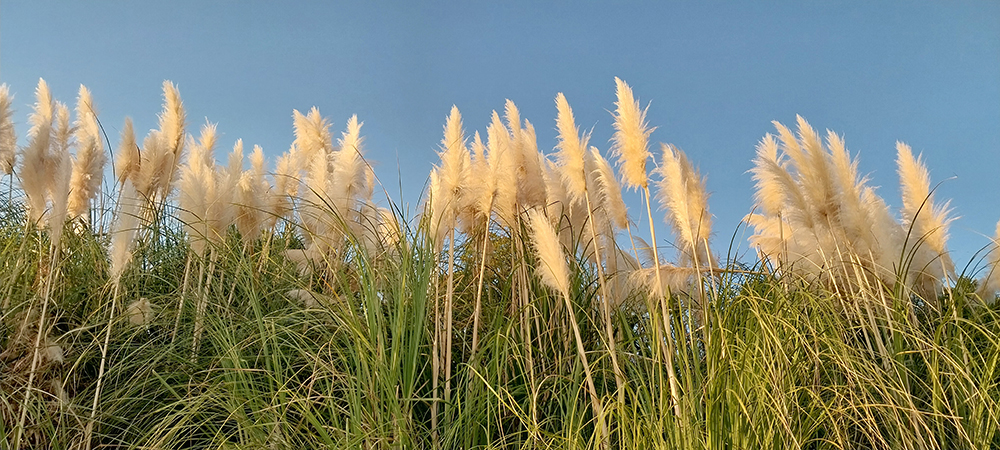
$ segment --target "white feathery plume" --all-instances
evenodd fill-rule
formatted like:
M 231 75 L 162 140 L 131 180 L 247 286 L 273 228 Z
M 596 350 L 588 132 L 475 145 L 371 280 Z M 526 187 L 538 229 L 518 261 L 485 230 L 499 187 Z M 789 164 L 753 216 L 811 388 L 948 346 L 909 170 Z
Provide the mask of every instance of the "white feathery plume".
M 267 206 L 269 192 L 271 187 L 266 179 L 265 160 L 262 148 L 256 144 L 249 158 L 251 165 L 250 169 L 242 173 L 239 178 L 237 188 L 234 192 L 236 196 L 236 226 L 244 240 L 253 240 L 260 236 L 267 221 Z
M 291 198 L 295 196 L 298 191 L 298 173 L 290 153 L 286 152 L 279 157 L 275 164 L 274 181 L 274 189 L 269 197 L 269 226 L 273 227 L 279 219 L 288 218 L 292 210 L 292 205 Z
M 519 147 L 521 151 L 518 185 L 518 201 L 521 208 L 541 208 L 545 206 L 546 197 L 543 173 L 542 156 L 538 149 L 535 131 L 533 125 L 525 119 L 525 126 L 518 135 L 521 141 Z
M 631 88 L 623 81 L 616 77 L 616 92 L 617 98 L 614 124 L 615 132 L 612 139 L 613 144 L 611 150 L 612 154 L 618 158 L 619 169 L 626 187 L 632 189 L 645 188 L 648 184 L 648 176 L 646 170 L 646 161 L 651 155 L 648 148 L 648 141 L 653 129 L 649 127 L 645 120 L 646 109 L 641 109 L 639 102 L 635 100 Z
M 897 161 L 902 193 L 903 206 L 902 210 L 903 228 L 909 231 L 907 242 L 908 252 L 914 252 L 908 269 L 919 279 L 911 281 L 923 285 L 924 293 L 932 295 L 940 288 L 941 279 L 953 274 L 954 267 L 947 249 L 948 227 L 953 219 L 949 217 L 950 210 L 947 201 L 943 204 L 936 204 L 930 188 L 930 179 L 929 174 L 920 157 L 914 157 L 909 146 L 901 142 L 897 142 Z
M 494 187 L 493 192 L 485 192 L 485 196 L 481 200 L 481 208 L 488 211 L 490 202 L 503 225 L 510 226 L 513 222 L 516 212 L 517 192 L 518 188 L 516 175 L 517 165 L 515 164 L 518 151 L 511 146 L 511 137 L 509 132 L 500 120 L 498 114 L 494 110 L 491 122 L 487 129 L 488 164 L 492 175 L 491 180 Z
M 293 109 L 293 123 L 295 138 L 292 145 L 291 156 L 296 167 L 306 171 L 314 164 L 316 152 L 323 152 L 327 155 L 333 151 L 332 135 L 330 131 L 331 123 L 320 115 L 318 108 L 314 107 L 305 115 Z
M 128 319 L 130 324 L 134 326 L 140 326 L 149 324 L 152 320 L 153 316 L 153 306 L 146 296 L 141 298 L 130 303 L 126 308 L 125 315 Z
M 133 251 L 142 213 L 144 201 L 134 187 L 127 179 L 123 185 L 119 202 L 120 209 L 112 226 L 110 250 L 110 273 L 113 284 L 117 284 L 122 274 L 133 256 Z
M 220 238 L 228 233 L 229 225 L 238 223 L 240 210 L 238 206 L 240 201 L 239 186 L 243 174 L 244 154 L 242 139 L 237 139 L 232 150 L 228 155 L 226 167 L 217 167 L 217 174 L 216 178 L 218 198 L 220 204 L 218 221 L 213 223 L 217 228 L 213 232 Z
M 527 212 L 532 233 L 532 240 L 539 261 L 536 273 L 544 284 L 564 295 L 569 295 L 569 269 L 558 239 L 547 217 L 540 210 L 532 209 Z
M 586 134 L 581 138 L 568 102 L 562 93 L 558 93 L 556 98 L 557 112 L 557 128 L 559 132 L 557 146 L 557 159 L 563 168 L 562 172 L 568 192 L 574 202 L 584 202 L 587 188 L 587 176 L 585 166 L 585 157 L 588 138 Z
M 348 226 L 348 230 L 358 236 L 363 235 L 364 221 L 361 216 L 361 205 L 371 201 L 374 185 L 374 174 L 371 168 L 365 161 L 363 155 L 363 139 L 360 134 L 360 130 L 363 124 L 355 115 L 348 120 L 347 128 L 338 141 L 339 149 L 333 153 L 332 163 L 333 163 L 331 200 L 335 211 Z
M 455 228 L 459 209 L 468 194 L 465 192 L 471 168 L 471 156 L 465 142 L 460 113 L 457 107 L 453 106 L 447 119 L 441 144 L 442 149 L 438 154 L 441 161 L 440 165 L 435 167 L 436 183 L 432 183 L 432 189 L 430 201 L 431 213 L 431 228 L 436 247 L 440 249 L 445 237 L 451 229 Z
M 495 182 L 492 176 L 486 156 L 486 147 L 477 131 L 474 135 L 471 147 L 471 156 L 468 176 L 471 181 L 466 183 L 463 197 L 460 201 L 458 220 L 459 230 L 464 233 L 469 233 L 479 227 L 483 226 L 485 218 L 492 213 L 486 210 L 495 190 Z
M 707 196 L 704 185 L 705 181 L 692 166 L 682 151 L 671 145 L 662 145 L 662 158 L 660 167 L 656 171 L 661 176 L 657 184 L 658 198 L 661 208 L 667 210 L 665 220 L 674 230 L 680 241 L 677 246 L 681 252 L 681 264 L 685 266 L 689 262 L 702 266 L 713 266 L 714 262 L 706 248 L 711 229 L 711 218 L 707 205 Z
M 180 195 L 178 199 L 179 217 L 189 235 L 191 248 L 198 255 L 204 256 L 208 241 L 213 239 L 214 229 L 219 228 L 211 224 L 212 219 L 218 217 L 218 188 L 213 153 L 216 140 L 215 126 L 211 124 L 204 124 L 199 141 L 191 144 L 186 163 L 181 167 L 179 184 Z
M 178 90 L 172 83 L 166 80 L 163 84 L 163 95 L 164 101 L 163 110 L 159 116 L 159 129 L 150 131 L 143 143 L 139 172 L 134 180 L 137 190 L 151 201 L 162 201 L 169 197 L 172 191 L 185 142 L 185 115 Z
M 600 202 L 599 202 L 614 225 L 620 229 L 625 229 L 628 225 L 628 217 L 627 208 L 622 197 L 621 188 L 610 164 L 600 153 L 597 148 L 591 147 L 590 154 L 594 163 L 594 172 L 597 183 Z
M 141 196 L 151 202 L 159 200 L 161 191 L 165 186 L 169 186 L 169 171 L 174 165 L 174 156 L 167 146 L 166 140 L 162 132 L 158 130 L 151 130 L 143 140 L 138 170 L 132 180 L 134 185 Z
M 140 159 L 140 150 L 137 144 L 132 119 L 127 116 L 121 133 L 120 142 L 114 164 L 118 184 L 124 184 L 125 180 L 132 180 L 139 171 Z
M 293 111 L 295 136 L 290 157 L 298 162 L 292 165 L 304 168 L 305 176 L 300 186 L 302 201 L 298 212 L 305 232 L 304 237 L 307 244 L 308 256 L 318 257 L 332 249 L 333 229 L 333 223 L 336 219 L 331 217 L 329 209 L 332 205 L 331 198 L 332 170 L 331 165 L 332 137 L 329 131 L 330 124 L 319 115 L 319 111 L 314 107 L 305 117 L 297 111 Z
M 21 161 L 20 176 L 23 191 L 26 197 L 29 222 L 40 226 L 45 210 L 47 202 L 47 191 L 50 178 L 54 176 L 51 167 L 50 147 L 53 133 L 54 105 L 47 85 L 44 79 L 40 79 L 36 91 L 36 101 L 33 111 L 29 116 L 29 122 L 31 126 L 28 132 L 28 144 L 23 150 Z
M 106 159 L 100 131 L 90 91 L 81 84 L 79 92 L 76 113 L 76 133 L 77 149 L 72 168 L 70 196 L 68 204 L 68 213 L 70 218 L 83 217 L 89 212 L 91 200 L 96 197 L 101 187 Z
M 49 223 L 53 246 L 58 247 L 62 234 L 68 211 L 68 203 L 70 191 L 70 182 L 72 171 L 72 164 L 69 151 L 72 144 L 71 140 L 74 130 L 70 123 L 70 113 L 68 107 L 64 104 L 56 102 L 57 115 L 56 120 L 57 124 L 54 146 L 49 160 L 51 177 L 48 188 L 48 195 L 51 201 L 51 214 Z
M 544 157 L 545 164 L 544 166 L 543 177 L 547 199 L 546 204 L 544 209 L 547 216 L 556 221 L 570 214 L 570 204 L 569 195 L 563 174 L 563 168 L 556 163 Z
M 7 175 L 12 174 L 16 161 L 16 135 L 12 117 L 12 104 L 13 96 L 9 94 L 9 89 L 7 84 L 0 84 L 0 171 Z
M 991 244 L 992 248 L 988 254 L 988 263 L 985 275 L 979 280 L 980 286 L 979 292 L 982 299 L 989 304 L 996 303 L 997 294 L 1000 290 L 1000 221 L 998 221 L 993 240 Z
M 696 268 L 690 267 L 680 267 L 662 263 L 659 266 L 659 278 L 657 274 L 657 267 L 640 268 L 630 272 L 627 278 L 629 284 L 634 288 L 645 290 L 652 297 L 663 297 L 669 292 L 682 292 L 690 288 L 692 280 L 698 273 Z
M 377 211 L 379 219 L 377 229 L 377 235 L 381 244 L 386 248 L 394 248 L 396 244 L 402 240 L 402 231 L 398 220 L 395 214 L 389 208 L 379 207 Z
M 186 116 L 178 89 L 174 84 L 169 81 L 164 81 L 163 86 L 164 108 L 159 117 L 159 128 L 163 135 L 166 142 L 166 146 L 173 155 L 173 160 L 179 163 L 185 142 L 185 126 Z

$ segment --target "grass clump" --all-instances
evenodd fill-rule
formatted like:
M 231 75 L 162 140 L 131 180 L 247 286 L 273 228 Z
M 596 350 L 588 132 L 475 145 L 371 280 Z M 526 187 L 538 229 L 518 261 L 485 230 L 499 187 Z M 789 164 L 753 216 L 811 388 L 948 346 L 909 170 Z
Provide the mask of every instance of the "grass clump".
M 510 101 L 485 130 L 468 139 L 457 107 L 450 112 L 427 199 L 419 215 L 375 202 L 376 177 L 365 159 L 361 123 L 353 116 L 337 142 L 318 110 L 294 114 L 295 142 L 268 172 L 262 149 L 255 148 L 246 164 L 239 140 L 224 167 L 215 160 L 215 125 L 205 125 L 197 142 L 189 134 L 178 89 L 167 81 L 159 127 L 139 143 L 126 122 L 113 180 L 103 181 L 103 144 L 95 137 L 97 117 L 89 91 L 81 87 L 75 124 L 40 82 L 28 145 L 15 152 L 7 87 L 0 88 L 0 163 L 8 176 L 0 221 L 0 448 L 636 448 L 975 449 L 1000 447 L 1000 316 L 990 274 L 978 280 L 956 272 L 947 251 L 948 208 L 933 199 L 929 172 L 904 144 L 897 146 L 904 206 L 898 219 L 866 183 L 840 137 L 830 132 L 825 144 L 801 117 L 796 134 L 781 124 L 758 145 L 754 171 L 759 207 L 747 218 L 760 259 L 750 264 L 717 255 L 711 248 L 706 182 L 681 150 L 664 143 L 657 170 L 646 171 L 652 129 L 630 87 L 618 79 L 613 153 L 619 157 L 620 176 L 575 125 L 566 97 L 556 96 L 559 142 L 554 159 L 538 150 L 533 127 Z M 650 220 L 652 186 L 680 250 L 673 264 L 633 232 L 619 184 L 643 191 Z

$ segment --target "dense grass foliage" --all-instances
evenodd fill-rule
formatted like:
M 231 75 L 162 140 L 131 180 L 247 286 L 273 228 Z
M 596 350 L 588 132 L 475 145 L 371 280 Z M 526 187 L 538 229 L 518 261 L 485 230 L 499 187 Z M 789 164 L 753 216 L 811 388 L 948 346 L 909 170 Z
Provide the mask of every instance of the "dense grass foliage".
M 198 141 L 187 137 L 178 93 L 167 83 L 161 123 L 134 155 L 119 159 L 113 188 L 87 194 L 84 212 L 60 216 L 58 188 L 33 189 L 24 161 L 0 193 L 0 448 L 390 448 L 1000 449 L 1000 309 L 969 276 L 955 275 L 944 249 L 947 210 L 932 202 L 920 160 L 899 150 L 911 187 L 902 223 L 880 212 L 838 140 L 827 154 L 805 123 L 798 138 L 779 127 L 792 162 L 783 161 L 771 136 L 758 148 L 758 180 L 766 207 L 753 217 L 764 262 L 750 266 L 710 251 L 704 182 L 680 150 L 668 145 L 651 182 L 646 173 L 648 127 L 630 89 L 619 79 L 614 150 L 628 166 L 622 180 L 648 197 L 655 187 L 680 249 L 677 266 L 641 254 L 629 220 L 614 213 L 621 194 L 611 168 L 577 131 L 566 99 L 559 95 L 560 164 L 551 163 L 530 147 L 534 131 L 509 102 L 504 125 L 495 114 L 485 144 L 476 133 L 470 155 L 456 108 L 449 118 L 427 205 L 419 215 L 372 205 L 372 175 L 361 154 L 360 124 L 353 118 L 337 147 L 318 111 L 295 115 L 296 143 L 271 172 L 265 172 L 258 150 L 244 172 L 241 142 L 227 169 L 215 165 L 213 127 L 206 127 Z M 84 108 L 75 131 L 44 106 L 37 108 L 24 159 L 35 149 L 57 167 L 60 152 L 75 144 L 95 146 Z M 890 247 L 869 236 L 838 245 L 862 228 L 829 211 L 855 208 L 899 229 Z M 839 159 L 846 189 L 816 187 L 814 178 Z M 793 193 L 832 197 L 825 210 Z M 475 181 L 488 189 L 472 191 L 468 171 L 497 177 Z M 922 223 L 920 196 L 936 213 Z M 125 136 L 121 150 L 138 149 L 134 136 Z M 787 227 L 812 233 L 785 238 Z M 824 224 L 809 218 L 820 213 L 833 217 Z M 913 241 L 931 242 L 930 254 Z

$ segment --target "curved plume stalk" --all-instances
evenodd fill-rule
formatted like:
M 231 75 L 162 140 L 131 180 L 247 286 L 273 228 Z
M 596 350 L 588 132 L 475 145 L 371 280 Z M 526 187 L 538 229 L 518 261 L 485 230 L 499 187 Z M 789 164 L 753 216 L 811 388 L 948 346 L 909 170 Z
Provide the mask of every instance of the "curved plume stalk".
M 953 219 L 949 217 L 948 203 L 936 204 L 930 188 L 930 179 L 929 174 L 920 157 L 914 157 L 909 146 L 901 142 L 896 142 L 897 161 L 902 193 L 903 206 L 902 211 L 903 229 L 907 231 L 906 250 L 907 258 L 913 258 L 908 262 L 909 280 L 925 298 L 933 298 L 941 291 L 941 280 L 954 275 L 954 267 L 947 249 L 948 227 Z
M 13 112 L 11 108 L 13 97 L 9 93 L 9 87 L 5 84 L 0 84 L 0 171 L 7 175 L 12 174 L 16 161 L 16 135 L 12 117 Z
M 708 241 L 711 230 L 711 216 L 708 211 L 705 181 L 692 166 L 683 152 L 671 145 L 662 145 L 662 161 L 657 171 L 661 178 L 657 183 L 658 197 L 661 208 L 667 210 L 665 221 L 670 224 L 679 239 L 678 246 L 681 253 L 680 262 L 682 266 L 692 265 L 697 266 L 714 267 L 715 263 L 708 249 Z
M 126 180 L 133 180 L 139 170 L 140 160 L 140 150 L 137 144 L 132 120 L 127 116 L 121 132 L 120 142 L 114 165 L 118 184 L 123 185 Z
M 648 149 L 648 141 L 653 129 L 648 127 L 645 118 L 646 110 L 641 108 L 639 103 L 634 98 L 631 88 L 621 79 L 616 78 L 616 92 L 617 98 L 614 124 L 615 132 L 612 139 L 613 144 L 611 150 L 612 154 L 618 158 L 619 169 L 623 180 L 626 187 L 632 189 L 645 188 L 648 184 L 648 176 L 646 170 L 646 161 L 651 155 Z
M 36 91 L 36 103 L 33 111 L 29 117 L 30 128 L 28 132 L 28 144 L 23 150 L 20 172 L 22 189 L 26 197 L 29 222 L 37 225 L 41 225 L 47 202 L 46 194 L 49 181 L 54 175 L 52 168 L 50 147 L 53 133 L 54 105 L 47 85 L 44 80 L 40 79 Z
M 85 217 L 89 213 L 91 201 L 98 195 L 103 179 L 104 168 L 106 161 L 102 139 L 90 91 L 81 84 L 79 92 L 76 113 L 77 119 L 75 124 L 76 130 L 77 152 L 73 160 L 68 207 L 68 214 L 70 218 Z

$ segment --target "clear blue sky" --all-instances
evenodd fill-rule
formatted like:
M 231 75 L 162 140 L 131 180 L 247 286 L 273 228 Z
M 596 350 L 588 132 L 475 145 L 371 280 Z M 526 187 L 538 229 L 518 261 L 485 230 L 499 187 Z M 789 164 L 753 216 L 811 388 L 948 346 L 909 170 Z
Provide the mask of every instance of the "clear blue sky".
M 126 114 L 134 118 L 139 135 L 154 127 L 164 78 L 179 85 L 193 129 L 207 119 L 218 124 L 224 147 L 242 137 L 246 144 L 261 144 L 271 158 L 286 150 L 292 141 L 291 112 L 317 106 L 339 132 L 352 113 L 363 121 L 368 155 L 393 198 L 415 205 L 434 158 L 444 120 L 453 103 L 462 110 L 467 131 L 484 130 L 491 112 L 511 98 L 538 130 L 540 149 L 554 146 L 555 93 L 565 92 L 581 126 L 594 129 L 592 143 L 607 152 L 616 75 L 629 82 L 642 103 L 651 102 L 648 119 L 657 128 L 651 139 L 681 146 L 708 177 L 718 252 L 724 250 L 741 217 L 752 208 L 751 162 L 756 144 L 776 120 L 792 125 L 800 113 L 818 130 L 832 129 L 845 137 L 849 150 L 862 156 L 860 167 L 891 205 L 900 205 L 893 144 L 900 139 L 925 156 L 934 181 L 943 181 L 938 196 L 951 199 L 959 220 L 953 224 L 951 246 L 960 267 L 993 233 L 1000 207 L 1000 1 L 802 2 L 554 2 L 540 7 L 531 2 L 391 3 L 287 2 L 65 2 L 4 0 L 0 5 L 0 79 L 14 91 L 21 139 L 38 77 L 47 79 L 57 99 L 73 103 L 80 82 L 91 88 L 102 120 L 114 140 Z

